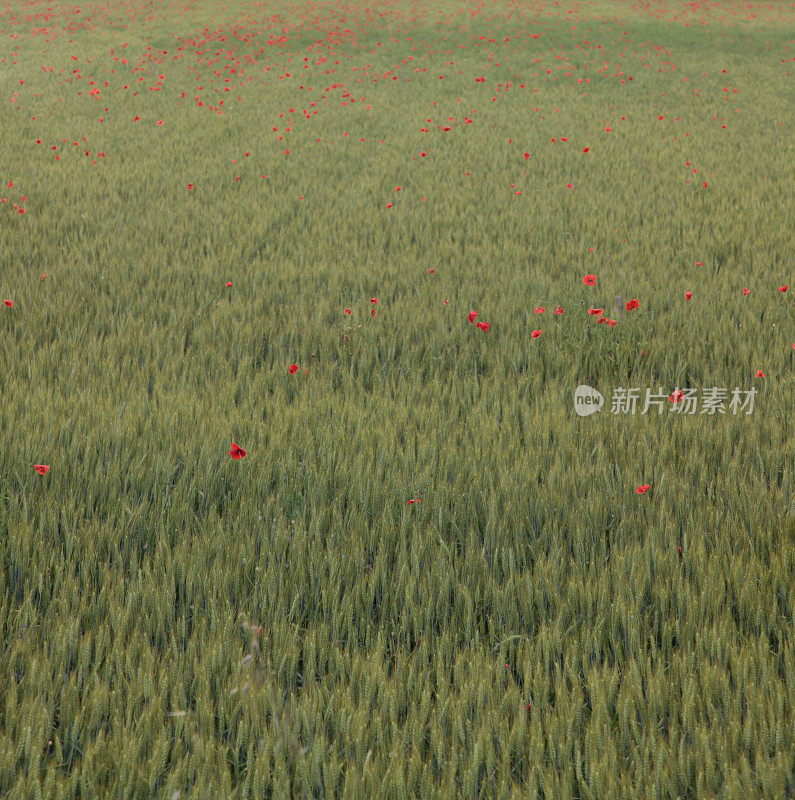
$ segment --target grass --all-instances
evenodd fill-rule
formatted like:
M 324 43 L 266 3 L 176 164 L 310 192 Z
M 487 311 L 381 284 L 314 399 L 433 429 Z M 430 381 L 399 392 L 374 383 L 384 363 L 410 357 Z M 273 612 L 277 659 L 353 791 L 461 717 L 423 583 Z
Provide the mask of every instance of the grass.
M 10 2 L 0 16 L 0 300 L 0 393 L 0 798 L 578 798 L 783 798 L 795 796 L 793 581 L 795 566 L 793 290 L 793 205 L 792 6 L 737 3 L 327 4 L 177 3 L 66 6 Z M 591 417 L 574 414 L 573 391 L 583 383 L 602 392 L 606 405 Z M 696 413 L 676 413 L 668 396 L 678 387 L 698 392 Z M 611 413 L 618 388 L 640 389 L 637 413 Z M 700 413 L 710 387 L 727 389 L 724 413 Z M 755 392 L 752 413 L 731 413 L 733 389 Z M 647 389 L 662 397 L 662 410 L 642 413 Z

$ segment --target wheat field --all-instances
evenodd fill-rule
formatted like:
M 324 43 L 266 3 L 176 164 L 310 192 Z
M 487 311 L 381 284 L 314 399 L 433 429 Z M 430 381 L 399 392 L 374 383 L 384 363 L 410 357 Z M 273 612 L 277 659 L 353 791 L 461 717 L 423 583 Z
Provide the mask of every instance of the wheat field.
M 7 0 L 0 8 L 0 744 L 0 798 L 260 799 L 677 800 L 795 798 L 795 644 L 795 419 L 794 3 L 670 2 L 233 2 L 201 0 L 67 4 Z

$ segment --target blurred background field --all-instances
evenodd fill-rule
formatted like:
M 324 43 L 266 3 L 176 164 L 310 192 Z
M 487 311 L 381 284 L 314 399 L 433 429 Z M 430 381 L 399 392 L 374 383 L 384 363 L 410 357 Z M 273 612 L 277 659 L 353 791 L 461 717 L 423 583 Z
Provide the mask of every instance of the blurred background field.
M 793 229 L 793 5 L 730 2 L 150 3 L 56 5 L 12 1 L 0 9 L 0 481 L 0 798 L 595 798 L 785 798 L 795 796 L 793 577 L 795 573 Z M 573 391 L 582 383 L 600 390 L 607 404 L 588 418 L 574 412 Z M 636 413 L 612 413 L 611 395 L 630 386 L 641 390 Z M 728 390 L 724 413 L 702 413 L 701 399 L 711 386 Z M 678 388 L 698 391 L 697 413 L 678 413 L 669 396 Z M 733 389 L 756 391 L 752 414 L 731 412 Z M 664 400 L 642 414 L 647 388 Z

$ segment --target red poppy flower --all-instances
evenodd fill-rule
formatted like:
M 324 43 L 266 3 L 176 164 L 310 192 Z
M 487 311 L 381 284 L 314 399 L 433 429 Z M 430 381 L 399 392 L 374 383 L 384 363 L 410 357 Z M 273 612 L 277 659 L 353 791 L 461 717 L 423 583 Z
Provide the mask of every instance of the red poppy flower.
M 588 313 L 595 316 L 597 315 L 601 316 L 603 314 L 603 310 L 605 309 L 589 308 Z
M 557 315 L 564 314 L 562 306 L 558 306 L 558 307 L 553 313 Z
M 639 300 L 637 299 L 633 299 L 626 304 L 626 308 L 628 311 L 631 310 L 637 309 L 639 305 Z
M 644 485 L 636 487 L 636 493 L 640 495 L 645 493 L 649 491 L 650 487 L 649 483 Z
M 4 300 L 4 304 L 9 308 L 13 306 L 13 300 Z
M 545 308 L 541 307 L 537 307 L 534 309 L 534 313 L 538 314 L 542 314 L 545 312 Z
M 672 403 L 677 404 L 675 403 L 680 402 L 683 397 L 683 393 L 680 389 L 676 389 L 670 396 L 669 394 L 669 399 Z
M 476 326 L 485 332 L 488 332 L 490 326 L 489 323 L 485 322 L 479 322 L 475 324 L 477 325 Z
M 617 321 L 615 320 L 604 318 L 604 322 L 609 325 L 607 326 L 614 327 L 617 325 Z M 597 321 L 602 321 L 601 318 Z
M 744 287 L 743 290 L 743 296 L 750 294 L 750 290 L 748 288 Z
M 34 464 L 34 470 L 40 475 L 45 475 L 49 471 L 50 467 L 48 465 Z
M 430 274 L 434 274 L 435 272 L 435 268 L 428 268 L 427 273 Z
M 226 287 L 230 287 L 232 286 L 232 282 L 230 281 L 229 280 L 226 284 Z
M 233 459 L 239 460 L 247 455 L 247 451 L 243 449 L 233 441 L 231 450 L 229 452 Z
M 542 333 L 541 329 L 537 329 L 531 332 L 532 339 L 533 338 L 538 338 Z
M 351 309 L 347 308 L 345 310 L 344 308 L 344 313 L 348 315 L 352 314 L 352 313 Z
M 291 364 L 289 367 L 289 372 L 291 375 L 296 373 L 297 372 L 299 368 L 297 364 Z
M 786 292 L 788 288 L 788 285 L 784 285 L 780 287 L 779 288 L 779 292 Z
M 477 312 L 475 311 L 471 311 L 468 315 L 468 320 L 470 323 L 474 323 L 474 322 L 477 317 Z
M 45 273 L 41 275 L 41 280 L 44 280 L 47 275 L 47 273 Z
M 757 378 L 762 378 L 766 377 L 765 372 L 764 374 L 762 370 L 757 370 L 756 375 Z
M 583 149 L 583 153 L 585 153 L 589 152 L 590 148 L 591 147 L 586 147 Z
M 371 304 L 378 304 L 378 298 L 374 298 L 376 297 L 370 299 Z
M 692 296 L 692 291 L 687 291 L 685 294 L 685 296 L 686 300 L 690 300 Z
M 525 160 L 529 159 L 530 155 L 529 153 L 525 152 L 523 154 Z
M 583 283 L 588 286 L 593 286 L 596 282 L 596 275 L 589 274 L 584 276 Z

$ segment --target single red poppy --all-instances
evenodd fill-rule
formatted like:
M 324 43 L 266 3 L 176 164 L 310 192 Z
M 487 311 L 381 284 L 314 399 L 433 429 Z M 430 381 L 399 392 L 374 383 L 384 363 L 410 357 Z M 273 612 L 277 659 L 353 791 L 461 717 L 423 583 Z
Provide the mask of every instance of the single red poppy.
M 291 364 L 288 369 L 289 369 L 289 372 L 291 375 L 296 373 L 297 372 L 299 368 L 297 364 Z
M 538 338 L 542 333 L 541 329 L 537 329 L 531 332 L 532 339 L 533 338 Z
M 644 485 L 636 487 L 636 493 L 639 494 L 643 494 L 649 491 L 650 487 L 649 483 Z
M 669 394 L 669 400 L 674 404 L 681 401 L 683 397 L 683 393 L 680 389 L 676 389 L 670 396 Z
M 591 315 L 597 316 L 596 315 L 600 316 L 603 314 L 603 310 L 605 309 L 589 308 L 587 312 Z
M 8 307 L 13 307 L 13 300 L 4 300 L 4 304 Z
M 584 275 L 583 282 L 586 285 L 591 286 L 595 285 L 597 280 L 596 276 L 592 274 Z
M 558 306 L 558 307 L 553 313 L 557 315 L 564 314 L 562 306 Z
M 744 287 L 743 290 L 743 296 L 750 294 L 750 290 L 748 288 Z
M 232 282 L 230 281 L 229 280 L 226 284 L 226 287 L 230 287 L 232 286 Z
M 692 291 L 687 291 L 685 294 L 685 296 L 686 300 L 690 300 L 692 296 Z
M 489 323 L 485 322 L 479 322 L 475 324 L 477 325 L 476 326 L 485 332 L 488 332 L 490 326 Z
M 344 308 L 344 313 L 348 315 L 352 314 L 352 313 L 351 309 L 347 308 L 345 310 Z
M 628 311 L 631 310 L 637 309 L 639 305 L 639 300 L 637 299 L 633 299 L 626 304 L 626 308 Z
M 545 308 L 541 307 L 537 307 L 534 309 L 534 313 L 538 314 L 542 314 L 545 312 Z
M 786 292 L 788 288 L 788 285 L 784 285 L 780 287 L 779 288 L 779 292 Z
M 756 375 L 757 378 L 762 378 L 766 377 L 765 372 L 764 374 L 762 370 L 757 370 Z
M 239 460 L 247 455 L 247 451 L 243 449 L 233 441 L 232 444 L 232 448 L 229 452 L 233 459 Z
M 371 304 L 378 304 L 378 298 L 374 298 L 376 297 L 370 299 Z
M 470 323 L 474 323 L 474 322 L 477 317 L 477 312 L 475 311 L 471 311 L 468 315 L 468 320 Z
M 34 464 L 34 470 L 40 475 L 45 475 L 49 471 L 50 467 L 48 465 Z

